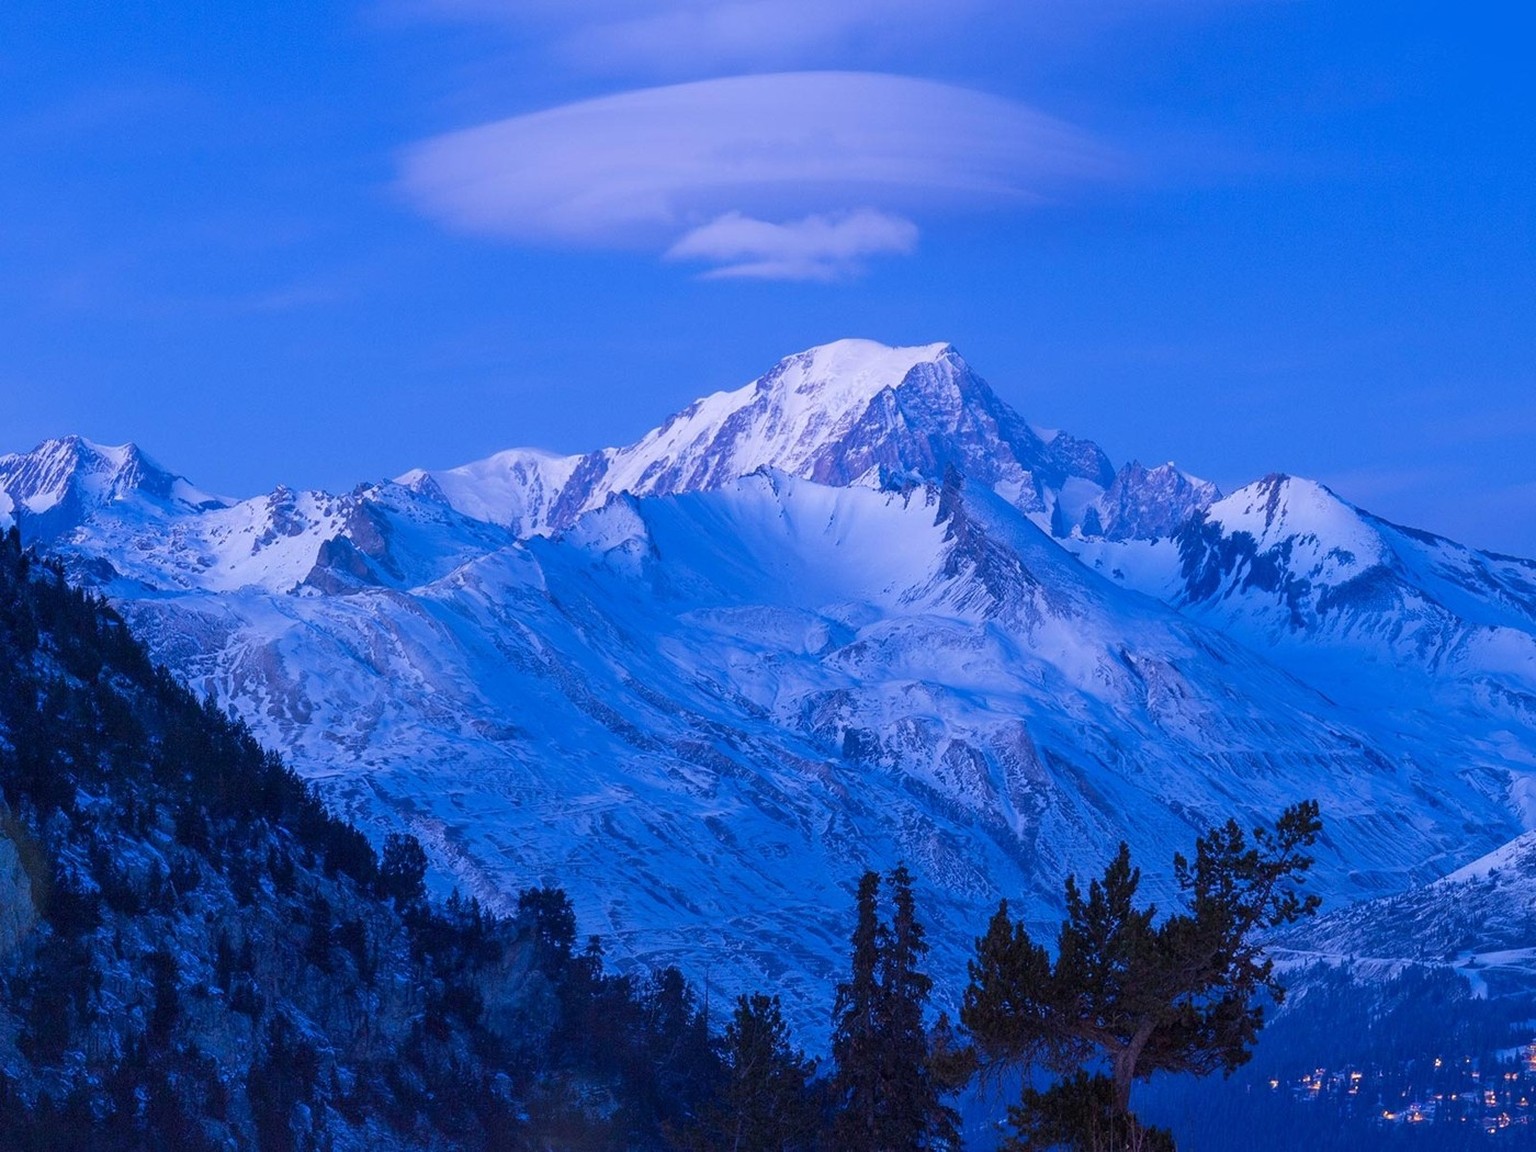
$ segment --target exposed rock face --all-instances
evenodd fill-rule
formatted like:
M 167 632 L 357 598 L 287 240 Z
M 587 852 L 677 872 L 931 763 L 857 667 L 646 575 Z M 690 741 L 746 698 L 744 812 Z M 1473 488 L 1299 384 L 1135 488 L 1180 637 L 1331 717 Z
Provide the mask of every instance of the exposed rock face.
M 844 340 L 786 358 L 767 374 L 742 388 L 701 398 L 632 445 L 562 459 L 520 449 L 456 470 L 408 473 L 400 482 L 420 492 L 435 491 L 464 513 L 505 524 L 521 536 L 567 528 L 583 513 L 602 506 L 612 494 L 658 495 L 714 489 L 763 468 L 830 485 L 890 485 L 912 480 L 939 481 L 950 467 L 993 489 L 1027 513 L 1047 521 L 1063 486 L 1077 480 L 1097 493 L 1114 480 L 1113 465 L 1096 445 L 1064 433 L 1039 434 L 993 392 L 949 344 L 893 349 L 869 341 Z
M 34 903 L 31 881 L 23 865 L 18 845 L 8 830 L 8 821 L 0 810 L 0 960 L 13 954 L 37 923 L 37 910 Z
M 138 493 L 146 504 L 182 513 L 222 506 L 222 502 L 193 488 L 185 479 L 162 468 L 133 444 L 114 447 L 99 446 L 76 435 L 48 441 L 25 454 L 0 455 L 0 521 L 21 524 L 31 540 L 54 540 L 76 527 L 95 510 Z
M 1111 540 L 1150 540 L 1173 535 L 1192 517 L 1220 498 L 1220 490 L 1212 483 L 1188 476 L 1169 463 L 1149 470 L 1134 460 L 1123 467 L 1095 506 L 1096 531 L 1084 528 L 1084 535 L 1102 535 Z

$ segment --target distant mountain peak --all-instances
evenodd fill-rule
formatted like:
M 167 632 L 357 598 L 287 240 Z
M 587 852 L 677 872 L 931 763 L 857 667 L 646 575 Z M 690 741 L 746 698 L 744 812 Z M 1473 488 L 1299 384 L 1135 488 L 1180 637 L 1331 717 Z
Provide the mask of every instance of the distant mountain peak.
M 604 488 L 641 494 L 659 494 L 716 487 L 763 467 L 835 485 L 878 480 L 880 467 L 896 465 L 900 452 L 879 450 L 893 436 L 932 433 L 938 429 L 912 427 L 916 413 L 907 411 L 901 397 L 918 400 L 922 417 L 954 416 L 965 401 L 957 382 L 965 377 L 980 382 L 948 343 L 897 349 L 866 340 L 842 340 L 784 358 L 765 375 L 734 391 L 718 392 L 694 401 L 635 444 L 605 452 Z
M 1360 511 L 1320 482 L 1275 471 L 1210 506 L 1210 517 L 1230 531 L 1246 531 L 1260 541 L 1277 536 L 1314 536 L 1336 540 L 1347 536 L 1367 543 L 1375 535 L 1362 522 Z
M 195 489 L 184 478 L 162 467 L 132 442 L 114 446 L 98 444 L 77 434 L 46 440 L 29 452 L 0 456 L 0 520 L 21 524 L 32 538 L 51 539 L 77 526 L 91 510 L 141 494 L 152 503 L 179 506 L 188 510 L 222 506 L 223 502 Z
M 1136 460 L 1121 468 L 1101 498 L 1083 516 L 1083 536 L 1098 535 L 1110 540 L 1151 539 L 1173 535 L 1194 516 L 1222 497 L 1216 484 L 1182 473 L 1171 461 L 1149 469 Z
M 782 411 L 788 412 L 803 404 L 836 411 L 867 404 L 883 391 L 900 387 L 919 365 L 946 366 L 953 372 L 969 372 L 969 368 L 951 344 L 941 343 L 919 346 L 888 346 L 866 339 L 846 339 L 819 346 L 782 359 L 774 369 L 746 387 L 758 394 L 771 394 Z M 748 390 L 716 395 L 735 397 Z M 943 379 L 939 373 L 929 374 L 928 380 Z

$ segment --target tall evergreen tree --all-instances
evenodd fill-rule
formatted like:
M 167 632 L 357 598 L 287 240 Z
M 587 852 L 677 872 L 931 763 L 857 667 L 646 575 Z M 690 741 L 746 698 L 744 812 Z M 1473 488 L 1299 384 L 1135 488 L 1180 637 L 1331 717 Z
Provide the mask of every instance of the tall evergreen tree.
M 836 1147 L 847 1152 L 912 1152 L 954 1145 L 958 1118 L 941 1100 L 943 1089 L 932 1065 L 930 1040 L 923 1018 L 933 981 L 919 967 L 928 945 L 916 913 L 909 872 L 900 865 L 889 874 L 892 914 L 889 925 L 880 918 L 880 875 L 865 872 L 859 884 L 850 981 L 838 986 L 834 1015 L 833 1055 L 838 1068 L 832 1085 L 838 1109 L 835 1125 Z
M 815 1147 L 821 1122 L 810 1082 L 816 1065 L 791 1045 L 778 997 L 755 994 L 739 996 L 721 1041 L 725 1073 L 723 1084 L 696 1131 L 688 1135 L 685 1146 L 697 1152 L 806 1152 Z
M 879 1152 L 881 1085 L 881 992 L 879 976 L 882 931 L 878 909 L 880 876 L 870 869 L 861 876 L 858 886 L 850 981 L 838 984 L 835 995 L 832 1052 L 836 1067 L 834 1090 L 838 1107 L 835 1129 L 839 1148 L 849 1152 Z
M 942 1088 L 932 1066 L 930 1039 L 922 1017 L 934 983 L 919 966 L 928 949 L 923 928 L 917 918 L 910 874 L 903 863 L 889 874 L 893 920 L 880 958 L 883 1055 L 883 1080 L 886 1108 L 885 1133 L 890 1149 L 919 1149 L 950 1146 L 958 1140 L 958 1116 L 942 1102 Z

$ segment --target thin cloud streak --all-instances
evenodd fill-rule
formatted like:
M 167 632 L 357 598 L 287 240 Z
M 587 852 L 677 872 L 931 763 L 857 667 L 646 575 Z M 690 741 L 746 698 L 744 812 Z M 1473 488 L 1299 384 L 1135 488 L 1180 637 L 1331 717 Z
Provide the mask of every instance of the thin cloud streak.
M 558 49 L 568 60 L 646 66 L 686 72 L 705 60 L 715 66 L 750 67 L 799 63 L 833 50 L 841 52 L 886 41 L 909 41 L 936 20 L 952 22 L 983 5 L 975 0 L 842 0 L 830 4 L 822 0 L 741 0 L 731 3 L 686 3 L 672 5 L 621 18 L 591 21 L 568 32 L 558 42 Z
M 897 215 L 1034 204 L 1070 184 L 1110 176 L 1116 167 L 1108 152 L 1074 127 L 1013 101 L 931 81 L 873 73 L 815 72 L 734 77 L 634 91 L 512 118 L 426 140 L 404 155 L 399 186 L 421 211 L 452 229 L 522 242 L 674 249 L 687 235 L 733 213 L 763 221 L 846 214 L 860 208 Z
M 567 0 L 399 0 L 392 7 L 414 16 L 495 25 L 541 37 L 554 58 L 583 71 L 639 70 L 677 78 L 720 69 L 802 66 L 831 54 L 880 50 L 918 42 L 976 12 L 1004 7 L 996 0 L 844 0 L 832 5 L 820 0 L 589 0 L 578 5 Z
M 407 0 L 380 0 L 384 10 L 412 18 L 496 27 L 513 38 L 540 43 L 551 59 L 579 73 L 630 74 L 672 79 L 718 75 L 723 72 L 832 66 L 888 67 L 900 60 L 919 68 L 940 44 L 975 43 L 978 36 L 1018 44 L 1021 51 L 1082 38 L 1130 20 L 1166 18 L 1241 4 L 1284 0 L 1094 0 L 1030 0 L 1023 4 L 999 0 L 691 0 Z

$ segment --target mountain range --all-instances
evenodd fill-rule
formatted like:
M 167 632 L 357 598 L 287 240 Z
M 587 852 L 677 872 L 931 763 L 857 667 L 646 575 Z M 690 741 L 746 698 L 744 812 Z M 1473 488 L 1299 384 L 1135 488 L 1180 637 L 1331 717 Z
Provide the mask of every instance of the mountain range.
M 1030 426 L 946 344 L 904 349 L 844 340 L 788 358 L 748 386 L 699 399 L 632 445 L 567 457 L 518 448 L 453 470 L 419 470 L 336 494 L 285 489 L 241 501 L 212 497 L 137 449 L 64 438 L 0 459 L 0 515 L 111 600 L 179 678 L 237 713 L 373 837 L 408 829 L 428 847 L 439 886 L 455 885 L 498 908 L 529 884 L 560 884 L 617 955 L 652 967 L 674 963 L 731 991 L 773 985 L 803 1031 L 824 1030 L 829 989 L 840 973 L 853 883 L 861 869 L 908 862 L 930 930 L 939 1001 L 953 997 L 972 940 L 1001 895 L 1042 923 L 1059 914 L 1064 877 L 1098 871 L 1124 838 L 1157 896 L 1172 898 L 1171 855 L 1227 815 L 1259 822 L 1297 798 L 1319 798 L 1327 831 L 1313 880 L 1332 906 L 1411 893 L 1536 826 L 1536 562 L 1480 552 L 1370 515 L 1313 481 L 1273 474 L 1228 494 L 1171 466 L 1114 465 L 1092 441 Z

